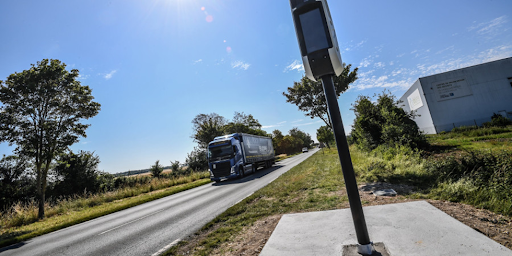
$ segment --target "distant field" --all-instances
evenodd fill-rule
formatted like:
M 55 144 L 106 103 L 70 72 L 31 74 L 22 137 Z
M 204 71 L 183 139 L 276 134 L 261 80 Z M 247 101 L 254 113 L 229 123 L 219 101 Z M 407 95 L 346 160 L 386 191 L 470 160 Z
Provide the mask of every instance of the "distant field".
M 128 177 L 136 177 L 147 176 L 151 176 L 151 172 L 145 172 L 147 173 L 143 173 L 131 175 L 125 176 Z M 172 169 L 164 169 L 162 172 L 162 174 L 165 174 L 172 173 Z M 188 167 L 185 167 L 181 169 L 185 169 Z

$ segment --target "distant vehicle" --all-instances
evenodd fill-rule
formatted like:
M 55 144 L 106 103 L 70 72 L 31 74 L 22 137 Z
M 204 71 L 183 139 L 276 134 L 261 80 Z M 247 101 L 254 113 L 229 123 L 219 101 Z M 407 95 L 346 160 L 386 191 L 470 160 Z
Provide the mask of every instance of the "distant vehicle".
M 303 154 L 304 153 L 308 152 L 308 148 L 306 147 L 305 146 L 302 150 Z
M 267 169 L 275 163 L 275 156 L 271 138 L 268 137 L 239 133 L 234 134 L 216 137 L 208 146 L 208 163 L 210 174 L 210 180 L 219 182 L 224 179 L 241 178 L 250 172 L 255 173 L 260 165 Z

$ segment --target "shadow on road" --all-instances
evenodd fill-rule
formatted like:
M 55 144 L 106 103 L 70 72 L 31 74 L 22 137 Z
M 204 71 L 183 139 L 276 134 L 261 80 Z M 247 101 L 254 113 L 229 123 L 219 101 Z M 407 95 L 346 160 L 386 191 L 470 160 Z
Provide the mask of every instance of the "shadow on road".
M 20 248 L 25 245 L 26 245 L 26 242 L 19 242 L 19 243 L 11 245 L 6 247 L 0 248 L 0 253 L 2 253 L 2 252 L 14 249 Z
M 216 182 L 211 186 L 223 186 L 232 184 L 236 184 L 250 182 L 250 181 L 258 179 L 278 169 L 284 167 L 281 165 L 274 165 L 270 168 L 264 169 L 258 169 L 255 173 L 251 173 L 249 174 L 245 177 L 241 179 L 230 180 L 226 180 L 218 182 Z

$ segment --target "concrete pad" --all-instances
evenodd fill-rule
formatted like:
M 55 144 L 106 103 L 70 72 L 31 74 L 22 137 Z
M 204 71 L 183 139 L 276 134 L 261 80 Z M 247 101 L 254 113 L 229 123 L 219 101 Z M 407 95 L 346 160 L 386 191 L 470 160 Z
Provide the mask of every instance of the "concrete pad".
M 374 243 L 382 242 L 391 256 L 410 255 L 494 255 L 512 255 L 512 251 L 480 233 L 458 221 L 425 201 L 416 201 L 405 203 L 363 207 L 370 238 Z M 343 246 L 357 243 L 355 232 L 350 209 L 342 209 L 329 211 L 293 214 L 288 214 L 283 216 L 262 251 L 260 255 L 298 256 L 303 255 L 342 255 Z

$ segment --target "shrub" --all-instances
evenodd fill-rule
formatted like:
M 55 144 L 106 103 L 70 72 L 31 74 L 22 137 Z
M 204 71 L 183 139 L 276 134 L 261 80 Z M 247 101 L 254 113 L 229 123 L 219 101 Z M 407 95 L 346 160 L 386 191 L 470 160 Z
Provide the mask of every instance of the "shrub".
M 371 98 L 367 96 L 359 96 L 352 108 L 356 116 L 351 133 L 352 139 L 359 147 L 367 151 L 371 151 L 381 145 L 385 145 L 389 147 L 395 147 L 395 145 L 400 145 L 407 146 L 411 148 L 424 148 L 429 145 L 425 136 L 420 132 L 418 127 L 413 118 L 415 113 L 408 113 L 398 106 L 399 103 L 394 96 L 385 91 L 379 95 L 376 103 L 372 102 Z
M 507 126 L 512 124 L 512 120 L 509 119 L 501 115 L 494 113 L 492 117 L 491 118 L 491 124 L 492 126 L 503 127 Z
M 456 127 L 452 129 L 452 132 L 459 133 L 465 132 L 477 129 L 479 128 L 476 126 L 459 126 L 461 127 Z
M 487 208 L 491 210 L 509 215 L 512 214 L 512 186 L 512 152 L 505 151 L 497 152 L 486 151 L 478 152 L 469 152 L 463 155 L 447 157 L 448 158 L 427 161 L 426 170 L 436 178 L 436 183 L 440 184 L 432 193 L 435 197 L 456 201 L 460 201 Z
M 158 178 L 160 178 L 163 170 L 163 167 L 159 164 L 159 160 L 157 160 L 154 165 L 151 166 L 150 171 L 153 177 Z

